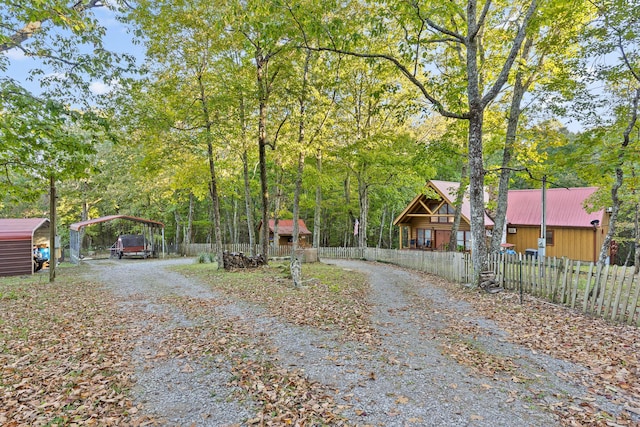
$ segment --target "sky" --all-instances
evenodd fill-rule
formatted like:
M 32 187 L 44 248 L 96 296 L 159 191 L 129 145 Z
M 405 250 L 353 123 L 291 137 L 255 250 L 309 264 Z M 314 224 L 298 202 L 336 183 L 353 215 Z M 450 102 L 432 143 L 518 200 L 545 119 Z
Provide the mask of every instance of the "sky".
M 119 53 L 128 53 L 132 54 L 139 59 L 140 63 L 144 60 L 144 46 L 132 44 L 132 36 L 128 32 L 126 26 L 117 20 L 115 12 L 106 7 L 99 7 L 92 10 L 96 17 L 106 30 L 106 34 L 103 40 L 104 45 L 107 50 Z M 37 95 L 41 93 L 39 80 L 33 81 L 26 80 L 29 72 L 33 68 L 41 67 L 42 65 L 37 59 L 29 58 L 24 56 L 21 50 L 17 49 L 13 49 L 3 54 L 8 56 L 10 60 L 10 64 L 6 72 L 0 72 L 0 78 L 7 76 L 12 78 L 21 82 L 25 88 Z M 103 81 L 97 79 L 90 82 L 90 90 L 96 95 L 102 95 L 110 92 L 112 88 L 108 84 Z M 572 122 L 568 117 L 560 120 L 570 130 L 575 132 L 581 130 L 581 125 L 574 121 Z M 45 74 L 48 72 L 45 67 Z M 53 74 L 53 69 L 49 71 Z
M 144 50 L 143 46 L 133 44 L 131 35 L 127 33 L 127 28 L 120 22 L 116 18 L 115 13 L 106 7 L 99 7 L 92 10 L 101 24 L 106 30 L 106 34 L 103 40 L 105 49 L 119 53 L 131 53 L 142 61 L 144 57 Z M 45 75 L 51 75 L 54 70 L 47 70 L 38 59 L 26 57 L 20 49 L 12 49 L 4 53 L 9 59 L 10 64 L 5 72 L 0 72 L 0 78 L 5 77 L 10 77 L 22 83 L 24 87 L 36 95 L 41 93 L 40 80 L 31 81 L 27 79 L 29 71 L 35 68 L 43 67 Z M 111 89 L 105 82 L 97 79 L 90 82 L 90 90 L 96 95 L 100 95 L 108 93 Z

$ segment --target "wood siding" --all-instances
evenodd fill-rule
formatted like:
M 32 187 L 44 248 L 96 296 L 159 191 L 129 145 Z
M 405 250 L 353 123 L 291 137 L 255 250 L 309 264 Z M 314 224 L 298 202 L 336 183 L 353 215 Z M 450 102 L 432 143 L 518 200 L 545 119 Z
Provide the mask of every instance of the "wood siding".
M 598 227 L 595 232 L 591 229 L 581 228 L 569 228 L 567 227 L 559 228 L 548 226 L 547 231 L 553 231 L 553 244 L 547 244 L 545 255 L 548 257 L 566 257 L 573 260 L 580 261 L 596 261 L 602 242 L 607 231 L 607 227 Z M 523 253 L 528 249 L 538 249 L 538 239 L 540 235 L 540 226 L 511 226 L 510 224 L 509 228 L 515 228 L 517 233 L 507 233 L 507 243 L 511 243 L 515 245 L 515 251 Z
M 4 240 L 0 242 L 0 276 L 29 275 L 33 273 L 33 256 L 31 240 Z

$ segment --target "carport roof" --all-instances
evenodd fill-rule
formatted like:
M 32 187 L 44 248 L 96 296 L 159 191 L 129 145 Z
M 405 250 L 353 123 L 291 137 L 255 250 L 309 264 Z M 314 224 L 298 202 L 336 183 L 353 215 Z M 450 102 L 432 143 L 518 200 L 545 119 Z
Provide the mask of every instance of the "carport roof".
M 138 222 L 157 227 L 164 228 L 164 224 L 160 222 L 155 221 L 136 217 L 124 215 L 112 215 L 79 222 L 71 224 L 70 229 L 74 231 L 78 231 L 82 228 L 91 225 L 99 223 L 111 221 L 117 219 L 123 219 Z
M 32 239 L 34 232 L 44 225 L 49 223 L 49 220 L 45 218 L 0 218 L 0 240 L 28 240 Z

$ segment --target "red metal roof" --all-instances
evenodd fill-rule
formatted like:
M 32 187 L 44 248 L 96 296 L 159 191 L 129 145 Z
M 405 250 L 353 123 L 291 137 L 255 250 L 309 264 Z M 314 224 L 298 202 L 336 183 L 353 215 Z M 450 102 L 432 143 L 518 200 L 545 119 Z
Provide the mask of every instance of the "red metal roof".
M 591 228 L 591 221 L 598 219 L 603 224 L 604 209 L 589 213 L 584 208 L 585 201 L 599 189 L 596 187 L 587 187 L 583 188 L 560 188 L 548 189 L 546 194 L 547 208 L 546 222 L 548 226 L 582 227 Z M 510 190 L 508 194 L 507 223 L 513 225 L 528 225 L 537 226 L 541 225 L 542 197 L 542 190 L 537 188 L 532 190 Z
M 0 240 L 31 240 L 35 231 L 46 224 L 48 225 L 49 220 L 45 218 L 0 218 Z
M 294 223 L 292 219 L 280 219 L 278 222 L 278 235 L 293 235 L 293 227 Z M 307 228 L 303 220 L 299 218 L 298 223 L 298 227 L 299 235 L 308 235 L 312 234 Z M 269 230 L 273 232 L 275 225 L 275 220 L 271 219 L 269 222 Z
M 70 225 L 70 229 L 74 231 L 78 231 L 82 228 L 91 225 L 99 223 L 111 221 L 117 219 L 124 219 L 164 228 L 164 224 L 160 222 L 155 221 L 136 217 L 124 215 L 112 215 L 80 222 L 74 223 Z

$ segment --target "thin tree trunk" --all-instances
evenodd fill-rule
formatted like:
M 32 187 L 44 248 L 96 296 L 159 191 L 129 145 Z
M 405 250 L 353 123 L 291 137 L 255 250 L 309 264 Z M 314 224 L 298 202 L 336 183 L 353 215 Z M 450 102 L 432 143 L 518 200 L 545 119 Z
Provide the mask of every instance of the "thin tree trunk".
M 389 224 L 389 236 L 388 249 L 392 249 L 394 247 L 393 242 L 393 232 L 394 228 L 393 225 L 395 214 L 395 213 L 392 209 Z
M 232 238 L 231 239 L 232 243 L 237 244 L 239 243 L 239 215 L 238 200 L 234 195 L 233 202 L 233 226 L 232 228 L 233 234 L 231 234 Z
M 181 242 L 180 232 L 181 230 L 181 220 L 180 215 L 177 209 L 174 212 L 174 216 L 176 224 L 176 229 L 175 244 L 179 247 L 177 248 L 176 248 L 178 253 L 182 255 L 184 252 L 180 250 Z
M 454 221 L 452 226 L 449 244 L 449 251 L 457 251 L 457 235 L 459 227 L 462 210 L 462 206 L 464 198 L 468 185 L 468 168 L 466 162 L 462 165 L 461 173 L 461 177 L 459 186 L 458 190 L 454 204 L 455 211 L 454 212 Z
M 493 219 L 494 225 L 489 251 L 493 253 L 498 253 L 502 242 L 506 225 L 506 216 L 508 195 L 511 172 L 510 167 L 515 145 L 519 120 L 522 110 L 522 100 L 532 80 L 531 78 L 526 82 L 523 81 L 523 71 L 520 66 L 516 73 L 505 139 L 502 162 L 499 180 L 498 195 L 496 212 Z M 524 44 L 523 51 L 520 57 L 526 62 L 533 43 L 533 38 L 527 38 Z
M 205 123 L 206 138 L 210 178 L 210 183 L 209 187 L 212 203 L 213 229 L 215 240 L 214 252 L 216 253 L 217 267 L 219 269 L 223 268 L 223 250 L 221 234 L 220 205 L 217 184 L 217 180 L 214 155 L 213 150 L 213 138 L 212 125 L 207 103 L 207 98 L 205 94 L 205 88 L 202 79 L 201 73 L 198 77 L 202 107 L 203 118 Z
M 634 228 L 635 233 L 634 242 L 634 274 L 638 274 L 640 271 L 640 204 L 636 203 L 635 205 Z
M 319 248 L 321 245 L 321 216 L 322 194 L 322 188 L 320 183 L 321 181 L 320 177 L 322 176 L 322 151 L 318 148 L 316 158 L 316 167 L 318 178 L 316 182 L 316 188 L 314 212 L 314 220 L 313 243 L 314 248 Z
M 52 172 L 50 176 L 50 221 L 49 228 L 50 226 L 49 241 L 49 282 L 51 283 L 55 282 L 56 274 L 56 260 L 57 262 L 55 247 L 56 230 L 57 220 L 56 201 L 57 197 L 56 193 L 55 178 Z
M 603 266 L 607 258 L 610 247 L 611 241 L 616 231 L 616 224 L 617 218 L 620 208 L 622 202 L 618 196 L 618 191 L 622 186 L 624 178 L 624 173 L 622 168 L 624 161 L 624 154 L 630 142 L 630 135 L 637 121 L 637 111 L 640 98 L 640 88 L 635 91 L 634 97 L 631 103 L 631 116 L 628 125 L 623 134 L 623 140 L 618 155 L 619 162 L 615 170 L 615 175 L 616 179 L 611 188 L 612 210 L 609 223 L 609 229 L 604 239 L 600 252 L 598 260 L 598 265 Z
M 358 246 L 362 248 L 366 248 L 367 246 L 368 212 L 369 210 L 369 186 L 361 181 L 360 177 L 358 177 L 359 185 L 359 197 L 360 215 L 358 235 Z
M 244 150 L 242 156 L 245 199 L 246 218 L 249 238 L 250 254 L 251 256 L 255 256 L 255 236 L 254 229 L 255 227 L 253 215 L 253 206 L 251 194 L 248 161 L 248 155 L 246 150 Z
M 292 260 L 298 247 L 299 231 L 299 202 L 302 189 L 302 181 L 304 168 L 305 152 L 304 146 L 305 142 L 306 110 L 306 103 L 310 61 L 311 59 L 311 51 L 307 49 L 306 53 L 302 79 L 302 85 L 299 100 L 299 112 L 300 118 L 299 125 L 298 140 L 299 150 L 297 170 L 295 184 L 293 210 L 293 226 L 292 249 Z
M 184 237 L 184 241 L 185 247 L 192 243 L 193 223 L 193 214 L 194 210 L 193 206 L 194 202 L 194 197 L 193 193 L 189 193 L 189 204 L 187 222 L 187 228 Z
M 269 230 L 268 221 L 269 198 L 268 193 L 267 168 L 266 149 L 268 143 L 266 131 L 268 104 L 268 90 L 267 75 L 268 59 L 262 55 L 262 51 L 258 48 L 256 51 L 257 81 L 259 96 L 258 138 L 259 152 L 259 163 L 261 187 L 262 214 L 261 243 L 261 252 L 268 263 Z
M 383 208 L 381 220 L 380 225 L 379 239 L 378 240 L 377 248 L 381 248 L 382 246 L 383 235 L 384 225 L 386 218 L 386 213 L 387 209 L 386 204 Z

